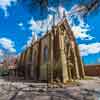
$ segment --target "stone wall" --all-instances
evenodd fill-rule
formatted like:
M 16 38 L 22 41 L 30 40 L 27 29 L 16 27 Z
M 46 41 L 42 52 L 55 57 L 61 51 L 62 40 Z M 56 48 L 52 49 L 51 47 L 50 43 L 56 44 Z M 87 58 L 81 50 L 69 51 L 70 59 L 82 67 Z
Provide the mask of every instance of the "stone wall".
M 100 64 L 96 65 L 85 65 L 84 70 L 85 70 L 85 74 L 88 76 L 100 76 Z

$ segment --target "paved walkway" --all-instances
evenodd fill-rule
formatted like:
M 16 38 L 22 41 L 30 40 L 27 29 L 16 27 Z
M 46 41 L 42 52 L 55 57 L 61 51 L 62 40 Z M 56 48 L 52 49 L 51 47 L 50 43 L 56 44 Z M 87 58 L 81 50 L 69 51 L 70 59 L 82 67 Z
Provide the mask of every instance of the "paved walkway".
M 45 83 L 41 83 L 25 82 L 9 82 L 2 79 L 0 79 L 0 100 L 100 100 L 100 79 L 98 78 L 93 79 L 95 80 L 82 80 L 78 81 L 81 83 L 78 85 L 69 85 L 65 86 L 62 88 L 56 88 L 56 86 L 52 88 L 48 88 L 47 90 L 47 84 Z

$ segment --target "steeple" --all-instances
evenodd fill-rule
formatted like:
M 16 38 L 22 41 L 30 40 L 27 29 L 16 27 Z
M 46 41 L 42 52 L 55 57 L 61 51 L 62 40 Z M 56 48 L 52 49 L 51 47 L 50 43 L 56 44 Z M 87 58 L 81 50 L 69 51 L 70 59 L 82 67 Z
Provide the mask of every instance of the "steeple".
M 36 33 L 33 32 L 32 35 L 32 40 L 31 44 L 33 44 L 37 39 Z
M 65 11 L 63 11 L 63 19 L 67 18 L 66 17 Z
M 53 26 L 55 26 L 55 13 L 53 16 Z

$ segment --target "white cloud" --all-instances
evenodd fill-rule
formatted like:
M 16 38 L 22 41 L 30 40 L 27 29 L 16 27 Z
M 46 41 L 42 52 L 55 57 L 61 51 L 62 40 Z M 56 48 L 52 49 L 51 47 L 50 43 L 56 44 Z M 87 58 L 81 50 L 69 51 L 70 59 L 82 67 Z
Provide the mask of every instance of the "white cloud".
M 2 62 L 4 58 L 4 53 L 2 49 L 0 49 L 0 62 Z
M 85 23 L 82 17 L 81 18 L 82 13 L 85 13 L 85 7 L 83 6 L 74 5 L 71 9 L 72 10 L 67 11 L 66 9 L 61 6 L 59 6 L 58 11 L 58 16 L 55 21 L 56 23 L 57 24 L 63 17 L 64 12 L 66 16 L 69 24 L 70 24 L 72 30 L 76 38 L 80 38 L 82 40 L 92 40 L 94 37 L 89 34 L 88 34 L 90 30 L 90 29 L 89 25 Z M 79 22 L 78 26 L 77 24 L 76 26 L 74 21 L 75 19 L 74 20 L 75 16 Z M 73 17 L 74 14 L 74 18 Z
M 19 25 L 17 26 L 23 27 L 23 23 L 21 22 L 17 24 Z
M 86 56 L 90 54 L 93 54 L 100 53 L 100 43 L 98 42 L 94 43 L 88 44 L 79 44 L 80 52 L 81 52 L 81 56 Z
M 97 60 L 97 64 L 98 62 L 100 65 L 100 56 Z
M 32 41 L 32 36 L 30 36 L 27 41 L 26 45 L 23 47 L 27 47 L 31 45 Z
M 54 12 L 50 14 L 48 14 L 48 17 L 46 19 L 42 20 L 35 21 L 32 17 L 31 20 L 29 22 L 30 26 L 31 24 L 30 28 L 32 31 L 33 32 L 40 32 L 44 33 L 48 30 L 46 29 L 50 30 L 53 24 L 53 17 L 55 13 L 55 25 L 62 19 L 64 11 L 65 11 L 66 15 L 68 12 L 64 10 L 66 9 L 61 6 L 60 5 L 58 9 L 57 9 L 53 7 L 49 7 L 48 10 L 48 12 Z
M 0 57 L 4 56 L 4 54 L 3 50 L 0 49 Z
M 18 0 L 0 0 L 0 8 L 2 8 L 4 10 L 5 16 L 8 16 L 7 7 L 11 5 L 11 2 L 15 2 L 14 3 Z
M 42 22 L 43 21 L 36 21 L 32 18 L 29 22 L 30 26 L 31 24 L 30 28 L 31 30 L 36 32 L 40 31 L 44 31 L 44 29 L 40 27 L 43 27 L 41 26 Z
M 43 35 L 45 34 L 47 30 L 51 30 L 51 28 L 53 24 L 53 17 L 54 15 L 52 14 L 55 14 L 55 25 L 59 22 L 60 22 L 63 17 L 64 12 L 65 14 L 67 19 L 76 38 L 80 38 L 82 40 L 91 40 L 95 37 L 93 37 L 89 34 L 88 34 L 90 30 L 90 28 L 88 24 L 86 24 L 80 16 L 79 14 L 79 17 L 77 13 L 75 13 L 77 11 L 81 11 L 79 10 L 82 9 L 84 9 L 84 7 L 81 7 L 80 9 L 76 6 L 77 7 L 77 9 L 75 12 L 74 9 L 75 9 L 75 5 L 73 8 L 72 6 L 72 9 L 68 11 L 64 8 L 61 6 L 59 6 L 58 9 L 56 9 L 52 7 L 48 8 L 49 13 L 50 11 L 54 13 L 48 14 L 48 15 L 47 19 L 35 21 L 32 17 L 30 21 L 29 20 L 30 27 L 29 27 L 31 31 L 32 29 L 32 33 L 36 32 L 35 33 L 35 38 L 36 36 L 37 38 L 36 33 L 41 32 L 42 32 L 42 36 Z M 74 22 L 72 14 L 70 14 L 74 11 L 74 13 L 73 13 L 74 17 L 76 17 L 78 19 L 79 23 L 78 25 L 75 25 L 75 22 Z M 27 41 L 27 43 L 28 44 L 24 45 L 24 49 L 27 45 L 28 47 L 31 43 L 33 34 Z M 19 25 L 22 26 L 22 24 Z
M 66 9 L 61 6 L 58 7 L 58 13 L 61 20 L 63 17 L 64 12 L 68 12 L 65 10 Z
M 81 25 L 75 26 L 75 25 L 71 27 L 72 30 L 76 38 L 80 38 L 82 40 L 92 40 L 94 37 L 87 33 L 89 32 L 87 31 L 91 30 L 85 26 L 81 27 Z
M 52 12 L 55 13 L 56 11 L 57 10 L 53 7 L 49 7 L 48 10 L 48 12 Z
M 3 37 L 4 38 L 0 38 L 0 45 L 5 49 L 11 52 L 16 52 L 16 49 L 14 48 L 15 44 L 13 41 L 7 38 Z
M 26 46 L 25 44 L 23 48 L 22 46 L 22 49 L 25 48 L 31 44 L 33 38 L 34 36 L 34 40 L 37 40 L 38 38 L 37 33 L 40 32 L 43 34 L 40 36 L 43 36 L 47 30 L 50 30 L 52 25 L 53 25 L 52 18 L 53 20 L 53 16 L 49 14 L 47 19 L 43 20 L 41 20 L 35 21 L 32 17 L 31 20 L 30 19 L 29 24 L 32 25 L 28 28 L 31 30 L 32 30 L 32 36 L 29 37 L 27 41 Z
M 23 22 L 19 22 L 18 25 L 23 31 L 25 29 L 24 24 Z
M 92 40 L 94 37 L 89 34 L 90 29 L 89 25 L 85 23 L 83 19 L 82 19 L 80 15 L 78 15 L 78 11 L 82 10 L 83 9 L 85 8 L 83 7 L 78 8 L 77 6 L 73 6 L 71 10 L 67 11 L 66 9 L 61 6 L 60 5 L 58 9 L 56 9 L 52 7 L 48 8 L 50 13 L 50 11 L 53 11 L 55 14 L 55 24 L 57 24 L 63 17 L 64 11 L 66 16 L 66 17 L 69 23 L 74 34 L 76 38 L 80 38 L 82 40 Z M 40 21 L 42 20 L 36 21 L 32 18 L 29 22 L 30 26 L 31 24 L 30 28 L 32 31 L 33 32 L 37 32 L 35 33 L 40 32 L 45 33 L 47 31 L 47 27 L 49 31 L 50 30 L 52 25 L 53 25 L 53 14 L 49 14 L 47 18 L 47 19 Z M 75 19 L 73 18 L 73 14 L 75 18 L 76 17 L 79 22 L 79 24 L 77 25 L 75 25 L 75 21 L 74 21 Z M 77 7 L 76 11 L 73 10 Z M 75 13 L 72 13 L 73 12 Z
M 32 32 L 32 36 L 29 37 L 26 44 L 22 47 L 22 50 L 26 49 L 25 48 L 30 46 L 32 42 L 37 40 L 38 37 L 37 36 L 35 32 Z
M 83 16 L 83 15 L 86 11 L 86 7 L 84 6 L 80 6 L 75 4 L 71 9 L 72 10 L 68 11 L 67 15 L 68 21 L 76 38 L 80 38 L 82 40 L 91 40 L 95 38 L 89 34 L 89 30 L 90 32 L 91 30 L 88 24 L 85 23 L 82 16 Z M 74 21 L 77 19 L 79 23 L 78 26 L 77 24 L 76 26 Z
M 30 28 L 32 31 L 33 32 L 43 32 L 43 33 L 47 31 L 47 28 L 50 29 L 52 25 L 52 20 L 53 16 L 52 15 L 48 15 L 48 18 L 44 20 L 40 21 L 42 20 L 36 21 L 32 18 L 29 22 L 30 26 L 31 24 Z
M 68 21 L 74 34 L 76 38 L 80 38 L 82 40 L 92 40 L 94 37 L 89 34 L 89 31 L 91 31 L 90 26 L 84 22 L 83 18 L 77 13 L 72 13 L 73 12 L 75 11 L 71 9 L 72 10 L 67 13 L 71 13 L 73 14 L 71 15 L 69 14 L 68 18 L 67 16 L 68 20 Z M 77 26 L 74 21 L 76 20 L 76 18 L 79 23 Z M 73 7 L 72 7 L 73 9 L 75 8 Z M 79 8 L 76 9 L 79 10 Z M 74 20 L 74 18 L 75 18 L 75 19 Z
M 72 13 L 77 14 L 81 16 L 87 12 L 87 10 L 86 6 L 82 5 L 79 5 L 75 4 L 71 9 L 70 13 L 68 14 L 71 15 Z

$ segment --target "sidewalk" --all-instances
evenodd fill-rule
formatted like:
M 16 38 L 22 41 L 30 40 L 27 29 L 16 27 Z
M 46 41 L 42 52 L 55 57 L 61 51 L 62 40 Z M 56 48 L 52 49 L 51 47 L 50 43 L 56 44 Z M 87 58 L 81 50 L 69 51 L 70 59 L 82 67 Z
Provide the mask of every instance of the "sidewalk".
M 100 80 L 99 78 L 92 80 L 80 80 L 80 85 L 76 86 L 78 85 L 69 86 L 67 85 L 66 87 L 62 88 L 48 88 L 47 90 L 47 85 L 46 83 L 42 83 L 26 82 L 10 82 L 10 81 L 8 82 L 4 80 L 1 77 L 0 79 L 0 100 L 99 100 L 100 98 Z

